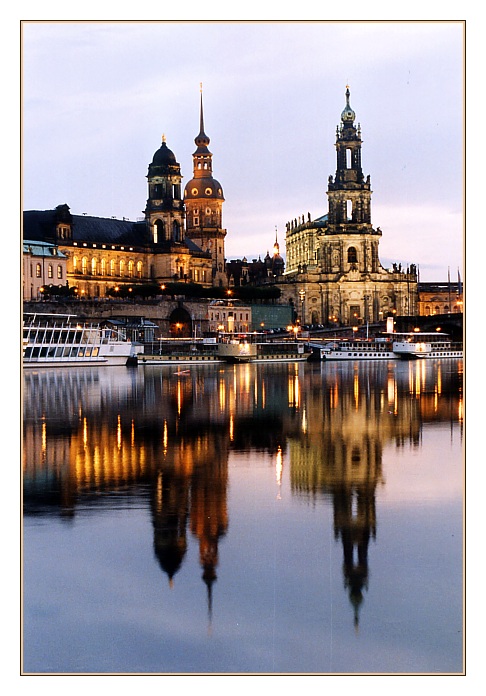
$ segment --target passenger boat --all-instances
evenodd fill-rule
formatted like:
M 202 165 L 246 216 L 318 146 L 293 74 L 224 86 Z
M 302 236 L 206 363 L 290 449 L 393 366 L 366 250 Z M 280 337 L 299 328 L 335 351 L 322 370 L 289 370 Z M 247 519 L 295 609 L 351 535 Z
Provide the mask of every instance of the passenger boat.
M 311 354 L 309 347 L 304 341 L 283 340 L 277 341 L 269 339 L 267 334 L 255 333 L 244 334 L 221 334 L 218 343 L 218 356 L 230 363 L 255 363 L 307 361 Z
M 455 344 L 448 335 L 441 333 L 409 332 L 394 333 L 384 333 L 373 338 L 360 340 L 351 339 L 347 340 L 325 340 L 321 343 L 313 342 L 309 343 L 312 353 L 312 359 L 323 360 L 374 360 L 372 361 L 429 358 L 463 358 L 463 344 Z
M 97 323 L 82 322 L 73 315 L 63 314 L 25 313 L 23 325 L 23 368 L 79 366 L 86 365 L 94 366 L 99 365 L 115 366 L 126 365 L 132 361 L 136 362 L 135 346 L 121 334 L 113 329 L 104 327 Z
M 451 337 L 446 334 L 436 332 L 432 333 L 420 332 L 410 332 L 406 333 L 393 333 L 393 351 L 400 359 L 422 359 L 453 358 L 463 358 L 463 347 L 462 343 L 453 343 Z
M 310 346 L 312 351 L 312 359 L 316 360 L 338 360 L 342 361 L 355 360 L 372 360 L 376 361 L 389 360 L 396 360 L 397 358 L 393 350 L 393 341 L 391 337 L 385 336 L 372 339 L 360 340 L 351 339 L 347 340 L 326 340 L 321 343 L 310 342 Z
M 139 365 L 169 365 L 180 364 L 187 365 L 219 363 L 283 362 L 306 361 L 310 355 L 309 349 L 303 342 L 291 341 L 270 341 L 267 334 L 254 332 L 241 334 L 227 333 L 220 333 L 218 337 L 199 339 L 160 339 L 158 343 L 153 343 L 144 347 L 144 351 L 138 354 L 137 361 Z
M 172 365 L 176 364 L 193 365 L 216 363 L 221 363 L 225 361 L 217 354 L 217 338 L 162 338 L 157 341 L 148 343 L 143 346 L 137 356 L 137 361 L 139 365 Z

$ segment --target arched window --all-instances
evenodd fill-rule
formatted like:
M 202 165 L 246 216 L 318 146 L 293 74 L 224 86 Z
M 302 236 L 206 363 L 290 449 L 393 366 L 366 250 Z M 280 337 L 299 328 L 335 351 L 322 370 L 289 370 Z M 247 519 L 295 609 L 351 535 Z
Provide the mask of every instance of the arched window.
M 42 264 L 38 263 L 36 265 L 36 276 L 37 278 L 41 278 L 42 276 L 42 270 L 41 265 Z
M 87 270 L 88 262 L 87 257 L 83 257 L 82 259 L 81 266 L 81 271 L 83 275 L 85 275 L 87 274 Z
M 348 252 L 348 263 L 357 263 L 357 252 L 355 247 L 349 247 Z
M 140 279 L 142 276 L 142 272 L 143 266 L 141 261 L 138 261 L 136 267 L 137 271 L 137 275 Z
M 52 264 L 49 264 L 48 267 L 48 278 L 53 278 L 53 268 Z
M 106 260 L 104 259 L 102 259 L 100 265 L 100 274 L 104 276 L 105 274 L 106 276 Z
M 63 277 L 63 270 L 61 265 L 58 265 L 57 268 L 57 277 L 58 279 L 62 279 Z
M 91 273 L 92 275 L 96 275 L 97 273 L 97 262 L 96 258 L 92 258 L 91 263 Z
M 180 240 L 180 225 L 178 221 L 174 219 L 173 224 L 173 241 L 179 242 Z
M 153 240 L 155 245 L 156 244 L 166 240 L 166 229 L 164 221 L 159 219 L 155 221 L 154 226 Z
M 128 265 L 128 275 L 129 277 L 133 277 L 134 273 L 134 262 L 133 260 L 129 260 Z
M 112 259 L 110 261 L 110 276 L 114 276 L 115 274 L 115 261 L 116 260 Z
M 73 272 L 76 273 L 78 265 L 78 260 L 77 256 L 74 256 L 73 259 Z
M 119 275 L 122 276 L 124 275 L 125 271 L 125 262 L 123 259 L 119 261 Z

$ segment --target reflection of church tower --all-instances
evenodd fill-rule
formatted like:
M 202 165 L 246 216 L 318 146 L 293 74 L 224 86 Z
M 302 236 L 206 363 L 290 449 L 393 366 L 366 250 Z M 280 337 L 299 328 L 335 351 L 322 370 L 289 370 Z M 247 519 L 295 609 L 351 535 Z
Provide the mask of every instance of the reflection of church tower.
M 363 483 L 354 486 L 343 483 L 335 487 L 333 492 L 334 514 L 334 532 L 337 540 L 340 535 L 343 546 L 343 570 L 345 587 L 349 589 L 349 597 L 354 609 L 354 622 L 357 628 L 359 621 L 359 609 L 363 599 L 363 588 L 367 589 L 368 569 L 368 546 L 370 535 L 375 537 L 376 531 L 376 514 L 375 507 L 374 486 Z
M 213 284 L 218 285 L 226 284 L 225 263 L 225 251 L 224 242 L 226 234 L 226 230 L 222 228 L 222 211 L 224 199 L 221 184 L 212 177 L 212 154 L 208 148 L 210 141 L 204 130 L 203 105 L 201 88 L 200 117 L 200 131 L 195 140 L 197 148 L 193 155 L 193 178 L 185 185 L 184 196 L 187 213 L 187 236 L 192 240 L 204 251 L 208 251 L 212 254 L 213 271 Z
M 145 215 L 149 228 L 151 242 L 156 246 L 169 248 L 171 244 L 179 244 L 183 242 L 184 232 L 184 205 L 181 195 L 181 182 L 182 178 L 179 164 L 176 160 L 174 153 L 168 148 L 163 136 L 161 147 L 155 152 L 152 162 L 149 166 L 147 177 L 148 181 L 148 199 L 146 204 Z
M 193 474 L 191 493 L 191 531 L 199 539 L 199 558 L 203 573 L 202 577 L 207 587 L 209 620 L 212 620 L 212 587 L 217 578 L 216 571 L 218 563 L 218 545 L 220 538 L 224 536 L 228 528 L 227 502 L 227 481 L 228 473 L 226 457 L 215 457 L 215 459 L 206 459 L 197 466 Z M 221 441 L 219 451 L 225 451 L 225 444 Z
M 181 476 L 170 470 L 159 471 L 152 500 L 152 514 L 154 530 L 154 551 L 162 569 L 167 575 L 171 585 L 175 575 L 179 570 L 186 553 L 187 547 L 186 530 L 189 490 L 188 480 L 186 476 Z

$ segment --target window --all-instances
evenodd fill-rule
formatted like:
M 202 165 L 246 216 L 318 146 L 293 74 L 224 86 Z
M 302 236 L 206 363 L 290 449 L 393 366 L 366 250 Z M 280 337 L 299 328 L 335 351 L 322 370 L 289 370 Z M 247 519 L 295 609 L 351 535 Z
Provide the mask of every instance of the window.
M 143 270 L 142 262 L 140 261 L 138 261 L 136 266 L 137 270 L 137 275 L 140 279 L 142 276 L 142 268 Z
M 76 273 L 78 265 L 78 260 L 77 256 L 74 256 L 73 259 L 73 272 Z
M 87 258 L 83 256 L 81 264 L 82 274 L 85 275 L 87 274 Z
M 102 259 L 100 265 L 100 274 L 104 276 L 105 274 L 106 276 L 106 260 L 104 259 Z
M 128 273 L 129 277 L 133 277 L 134 273 L 134 264 L 133 260 L 130 260 L 128 263 Z
M 48 267 L 48 278 L 53 278 L 53 268 L 52 264 L 49 264 Z
M 94 257 L 91 261 L 91 273 L 92 275 L 96 275 L 97 273 L 97 261 Z
M 36 276 L 37 278 L 41 278 L 42 276 L 42 272 L 41 265 L 42 264 L 38 263 L 36 265 Z
M 351 169 L 352 167 L 352 156 L 351 149 L 347 148 L 349 149 L 346 149 L 346 167 L 347 169 Z
M 122 276 L 124 275 L 125 271 L 125 262 L 122 258 L 119 263 L 119 275 Z
M 63 277 L 63 270 L 61 265 L 58 265 L 57 268 L 57 277 L 58 279 L 62 279 Z
M 348 263 L 357 263 L 357 253 L 356 248 L 352 247 L 349 247 L 348 252 Z

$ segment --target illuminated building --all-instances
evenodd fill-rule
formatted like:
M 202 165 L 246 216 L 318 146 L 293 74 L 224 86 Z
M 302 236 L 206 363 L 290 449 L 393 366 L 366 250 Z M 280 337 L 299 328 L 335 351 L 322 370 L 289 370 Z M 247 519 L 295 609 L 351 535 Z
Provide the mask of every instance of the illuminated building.
M 380 263 L 378 247 L 382 233 L 381 228 L 373 226 L 371 218 L 371 178 L 363 174 L 361 159 L 361 127 L 355 125 L 355 113 L 350 104 L 350 93 L 347 87 L 345 107 L 341 114 L 341 123 L 336 132 L 336 148 L 337 164 L 335 176 L 329 176 L 327 193 L 328 199 L 328 213 L 313 220 L 309 213 L 286 223 L 286 258 L 285 284 L 280 285 L 284 297 L 293 300 L 303 324 L 320 324 L 335 323 L 352 325 L 383 320 L 388 314 L 411 315 L 417 312 L 417 272 L 414 263 L 402 269 L 401 264 L 394 264 L 392 270 L 385 269 Z

